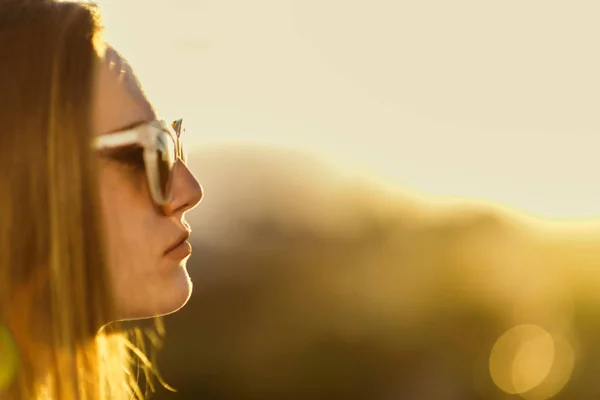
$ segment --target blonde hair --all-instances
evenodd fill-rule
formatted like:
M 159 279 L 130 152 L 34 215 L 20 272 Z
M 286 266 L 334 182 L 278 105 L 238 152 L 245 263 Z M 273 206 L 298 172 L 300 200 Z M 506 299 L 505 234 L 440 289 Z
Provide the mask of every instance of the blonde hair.
M 91 148 L 92 98 L 99 56 L 100 16 L 94 4 L 48 0 L 3 0 L 0 5 L 0 121 L 2 142 L 0 148 L 0 295 L 0 326 L 7 326 L 19 350 L 19 364 L 9 388 L 0 388 L 0 398 L 21 399 L 113 399 L 142 397 L 131 370 L 131 353 L 138 352 L 122 330 L 101 327 L 116 318 L 105 257 L 95 157 Z

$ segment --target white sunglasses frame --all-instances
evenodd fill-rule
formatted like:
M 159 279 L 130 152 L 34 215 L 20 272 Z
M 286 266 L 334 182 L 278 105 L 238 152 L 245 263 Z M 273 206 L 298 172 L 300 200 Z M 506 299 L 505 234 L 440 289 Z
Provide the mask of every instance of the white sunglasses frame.
M 183 149 L 180 138 L 182 124 L 183 120 L 179 118 L 170 125 L 163 120 L 155 120 L 143 123 L 131 129 L 101 135 L 95 138 L 93 145 L 96 150 L 103 150 L 112 149 L 134 145 L 140 145 L 143 149 L 143 156 L 149 190 L 152 198 L 154 202 L 157 206 L 161 207 L 171 202 L 172 198 L 171 184 L 173 177 L 173 170 L 178 161 L 185 162 L 186 158 Z M 167 194 L 163 195 L 160 189 L 160 181 L 158 167 L 158 139 L 159 135 L 166 133 L 173 143 L 175 151 L 174 158 L 174 162 L 168 180 Z

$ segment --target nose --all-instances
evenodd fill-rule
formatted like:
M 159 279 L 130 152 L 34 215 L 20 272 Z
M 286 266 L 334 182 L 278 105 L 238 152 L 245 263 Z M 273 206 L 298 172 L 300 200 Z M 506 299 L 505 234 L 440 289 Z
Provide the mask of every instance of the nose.
M 196 207 L 201 201 L 203 197 L 203 188 L 192 173 L 184 163 L 180 161 L 174 167 L 171 185 L 172 195 L 172 200 L 163 207 L 163 212 L 168 216 L 179 214 L 182 214 Z

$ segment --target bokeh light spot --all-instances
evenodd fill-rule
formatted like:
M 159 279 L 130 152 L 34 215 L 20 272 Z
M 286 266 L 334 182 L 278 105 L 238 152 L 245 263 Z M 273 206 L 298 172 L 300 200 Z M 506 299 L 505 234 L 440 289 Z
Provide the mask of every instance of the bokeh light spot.
M 8 328 L 0 324 L 0 392 L 6 390 L 12 383 L 16 375 L 18 364 L 18 350 L 13 338 Z
M 530 400 L 548 399 L 562 389 L 570 377 L 574 363 L 573 349 L 565 338 L 555 337 L 538 325 L 520 325 L 512 328 L 503 333 L 494 344 L 490 356 L 489 363 L 490 373 L 493 381 L 500 389 L 509 394 L 515 394 Z

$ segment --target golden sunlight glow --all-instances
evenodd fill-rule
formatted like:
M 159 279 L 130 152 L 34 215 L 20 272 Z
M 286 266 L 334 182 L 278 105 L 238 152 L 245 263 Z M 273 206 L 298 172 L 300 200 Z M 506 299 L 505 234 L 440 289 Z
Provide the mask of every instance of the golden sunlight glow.
M 600 121 L 597 117 L 598 61 L 587 49 L 595 47 L 600 27 L 593 17 L 600 12 L 600 2 L 588 2 L 572 8 L 567 2 L 479 2 L 466 1 L 402 2 L 379 0 L 364 2 L 297 0 L 174 0 L 170 1 L 98 0 L 104 15 L 107 39 L 130 60 L 157 109 L 166 117 L 184 117 L 189 128 L 187 142 L 192 148 L 225 143 L 245 143 L 308 149 L 335 161 L 426 192 L 482 197 L 550 216 L 590 216 L 600 214 L 600 196 L 596 163 L 600 139 Z M 557 31 L 554 20 L 569 24 Z M 546 17 L 537 18 L 541 6 Z

